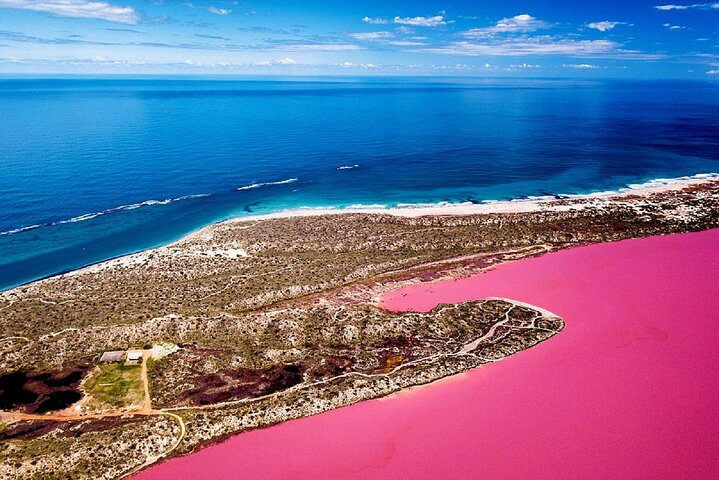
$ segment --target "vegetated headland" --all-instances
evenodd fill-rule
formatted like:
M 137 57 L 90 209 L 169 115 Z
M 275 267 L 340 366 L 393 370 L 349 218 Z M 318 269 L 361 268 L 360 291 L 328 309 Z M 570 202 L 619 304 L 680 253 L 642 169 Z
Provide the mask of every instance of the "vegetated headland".
M 453 305 L 441 305 L 427 313 L 392 313 L 375 306 L 382 293 L 410 284 L 470 275 L 508 261 L 584 244 L 719 228 L 719 180 L 704 177 L 657 188 L 608 195 L 512 202 L 461 208 L 309 215 L 229 221 L 207 227 L 171 245 L 113 260 L 0 293 L 0 478 L 67 476 L 74 478 L 116 478 L 126 476 L 168 456 L 191 453 L 196 448 L 234 434 L 385 395 L 465 371 L 529 348 L 562 332 L 563 319 L 543 309 L 512 300 L 491 298 Z

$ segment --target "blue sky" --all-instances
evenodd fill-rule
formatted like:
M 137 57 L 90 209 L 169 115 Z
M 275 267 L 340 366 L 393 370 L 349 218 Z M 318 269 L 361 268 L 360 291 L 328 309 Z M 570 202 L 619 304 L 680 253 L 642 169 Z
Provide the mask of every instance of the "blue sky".
M 324 74 L 375 75 L 579 76 L 651 78 L 691 78 L 719 80 L 719 3 L 666 3 L 644 0 L 422 1 L 385 1 L 365 0 L 360 2 L 227 0 L 0 0 L 0 73 L 122 73 L 316 75 Z

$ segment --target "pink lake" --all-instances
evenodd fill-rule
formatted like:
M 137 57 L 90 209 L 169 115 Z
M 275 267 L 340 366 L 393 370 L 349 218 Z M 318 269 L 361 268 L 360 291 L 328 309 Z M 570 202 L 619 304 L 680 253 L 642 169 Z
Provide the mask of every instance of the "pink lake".
M 427 310 L 442 302 L 459 302 L 491 296 L 506 297 L 538 305 L 564 317 L 566 330 L 548 341 L 495 364 L 379 400 L 369 401 L 274 427 L 242 434 L 183 458 L 172 459 L 137 475 L 136 479 L 518 479 L 698 479 L 719 478 L 719 229 L 700 233 L 658 237 L 577 248 L 511 263 L 466 279 L 418 285 L 388 294 L 382 303 L 389 309 Z

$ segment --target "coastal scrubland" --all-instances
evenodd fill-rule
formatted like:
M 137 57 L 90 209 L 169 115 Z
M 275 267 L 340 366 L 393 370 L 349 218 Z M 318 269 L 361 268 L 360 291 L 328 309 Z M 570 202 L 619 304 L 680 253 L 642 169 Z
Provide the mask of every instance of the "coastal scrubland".
M 488 299 L 456 305 L 442 305 L 427 313 L 391 313 L 374 306 L 380 294 L 402 285 L 467 275 L 506 261 L 579 245 L 719 227 L 719 182 L 709 181 L 647 194 L 553 200 L 536 211 L 450 216 L 401 217 L 392 215 L 352 214 L 223 222 L 201 230 L 172 245 L 131 255 L 0 293 L 0 403 L 5 427 L 0 433 L 0 476 L 11 478 L 54 477 L 113 478 L 128 474 L 165 456 L 184 453 L 237 432 L 316 413 L 446 377 L 497 360 L 544 341 L 563 330 L 562 319 L 539 308 L 504 299 Z M 162 354 L 151 355 L 139 366 L 97 365 L 103 351 L 143 348 L 147 351 L 163 344 Z M 93 413 L 78 406 L 94 404 L 104 413 Z

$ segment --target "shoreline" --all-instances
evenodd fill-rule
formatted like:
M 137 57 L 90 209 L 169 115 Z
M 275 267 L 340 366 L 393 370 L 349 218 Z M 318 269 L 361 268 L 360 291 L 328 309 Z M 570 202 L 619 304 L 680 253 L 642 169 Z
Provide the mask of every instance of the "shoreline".
M 691 176 L 686 176 L 664 179 L 655 179 L 639 184 L 633 184 L 616 190 L 583 194 L 576 194 L 547 197 L 509 200 L 492 200 L 477 204 L 468 202 L 464 203 L 408 204 L 398 207 L 341 208 L 333 207 L 303 207 L 278 211 L 273 213 L 235 217 L 208 224 L 184 235 L 176 240 L 166 244 L 122 255 L 76 269 L 53 275 L 4 290 L 0 290 L 0 294 L 21 286 L 49 279 L 61 275 L 70 275 L 108 263 L 121 261 L 129 257 L 146 254 L 160 249 L 171 248 L 185 241 L 201 236 L 211 229 L 224 224 L 245 223 L 261 221 L 308 217 L 351 215 L 355 214 L 386 215 L 408 218 L 416 218 L 424 216 L 462 216 L 488 214 L 507 214 L 546 211 L 562 211 L 582 209 L 593 204 L 582 204 L 578 202 L 609 200 L 634 196 L 648 196 L 652 194 L 679 191 L 689 187 L 719 181 L 719 173 L 702 173 Z M 567 202 L 574 202 L 574 205 L 567 205 Z
M 630 184 L 615 190 L 578 194 L 561 194 L 505 200 L 487 200 L 480 203 L 466 202 L 459 203 L 443 202 L 432 203 L 400 204 L 394 206 L 362 205 L 343 207 L 301 207 L 282 210 L 268 214 L 263 214 L 231 218 L 216 223 L 235 222 L 329 215 L 356 214 L 368 214 L 389 215 L 412 218 L 424 216 L 435 216 L 448 215 L 453 216 L 500 213 L 522 213 L 546 210 L 550 207 L 556 207 L 551 210 L 562 210 L 561 203 L 611 199 L 637 195 L 642 196 L 678 190 L 714 181 L 719 181 L 719 174 L 714 172 L 671 178 L 657 178 L 638 184 Z
M 352 471 L 354 478 L 390 477 L 409 472 L 416 477 L 451 475 L 459 478 L 467 470 L 500 478 L 508 463 L 520 466 L 513 476 L 535 478 L 563 475 L 561 459 L 577 442 L 565 433 L 580 421 L 589 427 L 574 457 L 578 470 L 588 475 L 593 471 L 614 472 L 617 464 L 638 475 L 650 464 L 671 476 L 690 469 L 698 474 L 716 468 L 716 462 L 707 464 L 711 433 L 705 416 L 713 412 L 711 365 L 685 376 L 712 348 L 711 315 L 701 315 L 702 307 L 682 300 L 695 293 L 692 285 L 712 291 L 717 289 L 704 265 L 718 260 L 710 245 L 719 238 L 718 228 L 706 231 L 595 244 L 504 264 L 490 271 L 466 277 L 399 288 L 384 295 L 381 303 L 395 311 L 427 312 L 442 305 L 496 297 L 518 299 L 538 310 L 541 304 L 567 319 L 567 326 L 555 339 L 505 358 L 425 385 L 406 388 L 386 396 L 259 429 L 241 432 L 181 457 L 168 458 L 132 478 L 170 479 L 222 466 L 228 479 L 294 476 L 305 479 L 336 476 L 336 471 Z M 621 300 L 596 308 L 603 291 L 595 293 L 586 265 L 599 267 L 604 290 L 628 302 L 635 298 L 632 293 L 638 290 L 651 299 L 644 305 L 663 305 L 659 316 L 623 308 Z M 462 462 L 447 463 L 435 454 L 437 443 L 422 441 L 444 433 L 448 424 L 474 441 L 450 442 L 440 450 L 467 452 Z M 591 453 L 596 444 L 610 453 L 616 444 L 640 445 L 652 460 L 637 463 L 634 456 L 618 457 L 607 454 L 599 464 Z M 681 402 L 694 401 L 698 406 L 678 428 L 668 414 Z M 697 318 L 704 335 L 687 335 L 674 316 Z M 556 271 L 577 280 L 549 291 L 540 287 L 556 280 Z M 704 454 L 694 455 L 675 449 L 676 436 L 694 445 Z M 286 454 L 299 439 L 311 442 L 313 447 L 295 456 Z M 677 387 L 686 386 L 679 397 L 666 397 L 660 387 L 668 383 Z M 684 287 L 667 293 L 660 287 L 675 279 L 678 271 Z M 389 443 L 395 447 L 389 457 L 375 453 L 374 445 Z M 516 444 L 516 432 L 522 427 L 532 448 Z M 585 416 L 588 397 L 597 418 L 613 420 L 594 422 Z M 322 455 L 337 459 L 329 470 L 318 460 Z M 263 456 L 282 459 L 277 462 L 245 462 Z M 328 443 L 326 439 L 336 438 L 341 433 L 354 441 Z M 640 435 L 638 439 L 626 436 L 625 424 Z M 412 425 L 414 433 L 432 431 L 436 435 L 408 434 L 406 425 Z M 539 416 L 526 405 L 542 405 L 543 415 Z M 429 459 L 417 468 L 416 452 Z M 563 448 L 544 451 L 542 445 L 560 444 Z M 532 465 L 535 473 L 527 474 L 520 465 Z M 437 411 L 436 404 L 452 404 L 442 412 Z M 472 450 L 491 453 L 482 457 L 470 454 Z M 542 462 L 542 455 L 552 455 L 553 462 Z M 652 376 L 656 362 L 665 367 Z M 556 391 L 562 392 L 563 402 L 556 402 Z M 611 262 L 616 257 L 625 258 L 627 262 Z M 376 442 L 362 442 L 371 434 Z M 658 427 L 664 435 L 652 435 Z M 647 415 L 646 399 L 652 400 Z M 682 368 L 672 368 L 678 361 Z
M 719 173 L 712 172 L 672 178 L 662 178 L 654 179 L 638 184 L 631 184 L 615 190 L 582 194 L 560 195 L 533 198 L 505 200 L 493 200 L 480 203 L 468 203 L 400 204 L 403 206 L 387 207 L 370 206 L 367 208 L 305 207 L 283 210 L 267 214 L 240 216 L 214 222 L 189 232 L 166 244 L 154 246 L 112 257 L 76 268 L 58 272 L 0 289 L 0 295 L 5 295 L 19 288 L 34 284 L 39 284 L 58 277 L 69 276 L 100 269 L 117 264 L 131 264 L 136 258 L 149 255 L 153 252 L 175 247 L 183 242 L 203 235 L 220 225 L 306 217 L 352 215 L 356 214 L 385 215 L 408 218 L 416 218 L 428 216 L 463 216 L 489 214 L 513 214 L 518 213 L 576 211 L 586 208 L 610 204 L 614 200 L 636 196 L 648 196 L 659 193 L 677 192 L 687 188 L 719 181 Z
M 719 181 L 694 178 L 670 186 L 652 185 L 651 195 L 611 196 L 609 200 L 555 200 L 534 213 L 427 217 L 419 220 L 381 215 L 353 214 L 214 225 L 188 241 L 119 259 L 0 295 L 5 331 L 16 339 L 5 343 L 4 372 L 27 371 L 52 374 L 83 367 L 89 355 L 117 349 L 170 342 L 181 347 L 172 359 L 156 365 L 150 387 L 153 408 L 180 411 L 187 423 L 177 455 L 188 453 L 218 437 L 329 410 L 473 368 L 474 361 L 463 352 L 481 333 L 459 342 L 455 333 L 467 331 L 462 322 L 477 318 L 496 318 L 501 309 L 471 304 L 434 309 L 426 327 L 418 325 L 416 315 L 408 317 L 369 307 L 396 289 L 435 288 L 434 280 L 457 282 L 489 269 L 494 273 L 519 265 L 518 258 L 543 262 L 551 255 L 537 255 L 542 251 L 577 252 L 571 247 L 592 244 L 623 244 L 620 240 L 717 229 Z M 127 443 L 116 441 L 119 433 L 93 433 L 82 441 L 89 452 L 100 442 L 108 447 L 107 459 L 93 464 L 94 471 L 112 472 L 126 465 L 147 465 L 147 457 L 127 455 Z M 482 362 L 503 356 L 555 329 L 556 324 L 531 323 L 536 332 L 522 330 L 512 333 L 494 328 L 508 343 L 485 345 L 476 357 Z M 156 436 L 154 422 L 118 421 L 112 431 L 168 444 L 174 434 Z M 19 441 L 31 441 L 32 448 L 50 445 L 78 451 L 78 444 L 53 435 L 52 424 L 48 433 L 13 433 Z M 23 471 L 81 468 L 69 460 L 61 466 L 51 459 L 38 463 L 36 457 L 20 455 Z M 543 292 L 565 288 L 563 275 L 554 275 L 550 281 L 539 282 Z M 517 299 L 523 303 L 536 304 L 532 299 L 488 290 L 485 296 Z M 276 384 L 272 379 L 277 371 L 302 375 Z M 565 316 L 551 303 L 540 302 L 541 308 Z M 587 262 L 569 262 L 586 274 Z M 214 365 L 209 373 L 197 375 L 208 361 Z M 87 427 L 100 432 L 104 424 L 98 420 Z M 353 352 L 346 362 L 336 359 L 347 352 Z
M 209 223 L 181 237 L 178 241 L 198 231 L 216 224 L 227 222 L 236 222 L 305 216 L 331 215 L 360 213 L 385 214 L 407 217 L 414 217 L 426 215 L 464 215 L 490 213 L 516 213 L 540 210 L 544 205 L 557 201 L 610 198 L 610 197 L 648 194 L 677 189 L 714 180 L 719 180 L 719 172 L 707 172 L 686 176 L 654 178 L 638 183 L 625 184 L 613 190 L 598 191 L 582 193 L 556 193 L 537 196 L 523 196 L 505 199 L 492 199 L 470 202 L 441 201 L 431 202 L 372 204 L 352 204 L 344 206 L 301 206 L 281 209 L 270 213 L 248 214 L 238 214 L 225 219 Z M 18 227 L 0 232 L 0 237 L 17 234 L 44 227 L 80 222 L 120 211 L 126 211 L 148 206 L 161 205 L 183 200 L 213 196 L 212 192 L 188 195 L 160 200 L 152 199 L 130 204 L 118 206 L 95 212 L 80 214 L 67 219 Z M 286 184 L 299 179 L 293 178 L 287 180 L 257 183 L 237 188 L 238 191 L 257 188 L 267 185 Z

